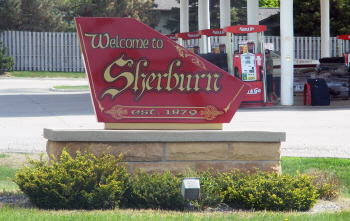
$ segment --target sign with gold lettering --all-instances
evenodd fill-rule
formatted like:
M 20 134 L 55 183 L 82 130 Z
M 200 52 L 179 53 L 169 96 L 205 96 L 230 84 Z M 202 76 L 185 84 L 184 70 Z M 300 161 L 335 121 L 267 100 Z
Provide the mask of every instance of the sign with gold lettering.
M 76 26 L 83 56 L 87 76 L 89 80 L 92 98 L 98 122 L 115 123 L 229 123 L 235 113 L 248 89 L 246 84 L 179 45 L 172 40 L 133 18 L 75 18 Z

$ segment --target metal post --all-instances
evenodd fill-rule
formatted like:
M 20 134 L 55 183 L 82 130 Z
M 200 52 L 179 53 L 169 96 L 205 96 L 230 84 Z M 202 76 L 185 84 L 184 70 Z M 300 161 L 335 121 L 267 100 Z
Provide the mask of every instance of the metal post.
M 329 47 L 330 41 L 330 21 L 329 12 L 329 0 L 322 0 L 320 1 L 321 13 L 321 58 L 324 57 L 329 57 L 330 55 L 330 45 Z
M 294 44 L 293 21 L 293 14 L 293 1 L 281 1 L 280 4 L 281 15 L 283 14 L 280 19 L 281 45 L 281 105 L 293 105 L 294 100 L 293 99 L 293 79 L 294 71 L 293 67 L 294 61 L 294 49 L 293 42 Z
M 201 30 L 210 29 L 210 23 L 209 4 L 209 0 L 202 0 L 198 1 L 198 30 Z M 200 47 L 201 53 L 205 54 L 208 53 L 208 37 L 204 35 L 202 35 L 201 38 Z
M 180 3 L 180 33 L 187 32 L 189 32 L 189 3 L 188 5 L 189 0 L 181 0 Z
M 222 28 L 226 27 L 231 26 L 231 19 L 230 8 L 231 10 L 230 4 L 230 0 L 220 0 L 220 28 Z M 226 36 L 220 36 L 220 43 L 222 44 L 226 44 Z

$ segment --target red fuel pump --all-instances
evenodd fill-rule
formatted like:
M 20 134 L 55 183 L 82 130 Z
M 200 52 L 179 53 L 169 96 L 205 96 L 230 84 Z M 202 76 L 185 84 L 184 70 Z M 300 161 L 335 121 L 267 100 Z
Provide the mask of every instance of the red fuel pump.
M 338 45 L 339 49 L 339 57 L 342 53 L 342 55 L 345 59 L 345 63 L 348 67 L 349 69 L 350 67 L 350 62 L 349 57 L 350 53 L 349 52 L 345 53 L 347 52 L 343 52 L 342 48 L 342 44 L 340 44 Z M 336 39 L 341 40 L 350 40 L 350 35 L 340 35 L 336 37 L 338 38 Z
M 227 34 L 227 38 L 230 39 L 232 38 L 234 34 L 258 33 L 258 42 L 259 44 L 257 48 L 254 41 L 247 41 L 247 44 L 243 48 L 240 44 L 240 51 L 236 50 L 233 54 L 232 51 L 232 43 L 229 47 L 231 48 L 231 53 L 228 53 L 229 72 L 239 79 L 245 82 L 251 86 L 244 98 L 241 106 L 271 106 L 274 104 L 271 102 L 266 102 L 266 89 L 265 85 L 266 80 L 265 71 L 265 56 L 264 51 L 263 32 L 266 31 L 266 26 L 260 25 L 243 25 L 239 26 L 231 26 L 223 28 Z M 227 40 L 230 42 L 234 42 L 231 40 Z

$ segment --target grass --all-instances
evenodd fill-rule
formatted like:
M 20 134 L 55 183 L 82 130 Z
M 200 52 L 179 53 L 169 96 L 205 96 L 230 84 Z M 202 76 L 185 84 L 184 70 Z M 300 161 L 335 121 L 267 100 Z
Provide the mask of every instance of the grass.
M 60 86 L 55 86 L 52 88 L 57 89 L 63 89 L 68 90 L 66 89 L 71 90 L 82 90 L 89 89 L 89 86 L 87 85 L 75 86 L 71 86 L 64 85 Z
M 316 169 L 323 170 L 327 171 L 336 175 L 342 184 L 343 188 L 342 192 L 345 197 L 350 197 L 350 159 L 336 158 L 311 158 L 289 157 L 282 157 L 281 162 L 282 168 L 282 172 L 294 175 L 296 174 L 296 171 L 300 171 L 302 173 L 308 172 L 312 169 Z
M 12 77 L 31 78 L 86 78 L 86 74 L 83 72 L 55 72 L 35 71 L 9 71 L 11 72 L 6 72 L 5 78 L 6 77 Z
M 1 155 L 0 153 L 0 158 L 5 158 L 9 156 L 9 155 L 2 153 Z
M 215 220 L 219 221 L 224 220 L 238 220 L 236 221 L 255 220 L 263 221 L 266 220 L 275 220 L 282 221 L 286 220 L 291 221 L 317 221 L 325 220 L 330 221 L 349 220 L 350 211 L 346 211 L 331 213 L 322 213 L 312 214 L 288 212 L 290 213 L 268 212 L 253 212 L 231 213 L 217 213 L 201 212 L 189 213 L 152 210 L 116 210 L 102 211 L 98 210 L 90 211 L 49 211 L 33 209 L 13 209 L 6 207 L 0 210 L 0 220 L 34 220 L 38 221 L 45 220 L 75 220 L 79 221 L 82 220 L 86 221 L 93 220 L 127 220 L 150 221 L 156 221 L 160 220 L 164 221 L 183 220 L 190 221 Z
M 3 192 L 9 191 L 13 191 L 18 190 L 18 185 L 11 181 L 9 178 L 15 178 L 15 173 L 20 169 L 6 166 L 0 166 L 0 191 L 5 191 Z
M 350 220 L 350 210 L 346 210 L 335 212 L 321 212 L 317 213 L 295 212 L 269 212 L 265 211 L 253 212 L 236 212 L 232 213 L 214 212 L 197 212 L 191 213 L 168 211 L 146 210 L 112 210 L 102 211 L 98 210 L 88 211 L 53 211 L 41 210 L 33 208 L 28 209 L 20 208 L 11 208 L 3 204 L 0 208 L 0 220 L 142 220 L 150 221 L 155 220 L 260 220 L 304 220 L 325 220 L 329 221 L 338 220 Z M 350 159 L 330 158 L 310 158 L 288 157 L 282 157 L 281 161 L 283 173 L 288 173 L 295 176 L 297 170 L 303 173 L 315 168 L 323 170 L 333 171 L 339 177 L 339 181 L 344 184 L 344 192 L 345 196 L 349 197 L 350 187 L 350 180 L 348 176 L 350 173 Z M 10 166 L 2 165 L 0 168 L 0 191 L 8 184 L 12 182 L 5 177 L 13 177 L 18 168 Z M 15 192 L 19 188 L 15 185 L 11 188 L 5 190 Z M 5 157 L 12 158 L 11 153 Z M 20 158 L 16 154 L 16 159 Z

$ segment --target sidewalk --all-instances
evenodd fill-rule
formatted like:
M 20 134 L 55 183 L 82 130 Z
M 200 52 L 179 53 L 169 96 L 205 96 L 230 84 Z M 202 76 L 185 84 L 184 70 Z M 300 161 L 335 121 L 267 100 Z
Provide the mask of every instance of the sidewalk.
M 224 130 L 257 131 L 265 131 L 286 132 L 286 142 L 282 142 L 282 156 L 319 157 L 329 157 L 350 158 L 350 100 L 335 99 L 330 101 L 330 106 L 307 106 L 303 104 L 303 96 L 298 95 L 294 97 L 294 106 L 284 106 L 280 104 L 274 106 L 261 108 L 239 108 L 236 114 L 233 118 L 230 124 L 224 125 Z
M 330 107 L 345 107 L 349 106 L 350 108 L 350 99 L 342 98 L 335 98 L 330 100 Z M 292 106 L 307 106 L 309 105 L 304 105 L 304 101 L 303 94 L 299 93 L 301 94 L 297 94 L 293 97 L 294 99 L 294 105 Z M 322 107 L 322 106 L 308 106 L 311 107 Z M 280 106 L 281 106 L 281 104 L 277 105 Z M 324 106 L 323 107 L 327 107 L 328 106 Z

